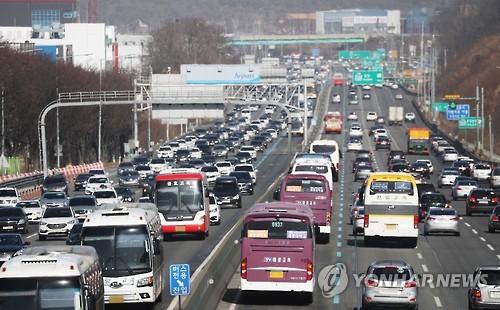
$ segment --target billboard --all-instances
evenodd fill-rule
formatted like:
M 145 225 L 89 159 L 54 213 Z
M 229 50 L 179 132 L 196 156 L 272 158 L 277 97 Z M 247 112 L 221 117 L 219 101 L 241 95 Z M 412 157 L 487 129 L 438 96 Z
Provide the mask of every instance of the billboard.
M 183 64 L 181 67 L 181 75 L 186 76 L 186 84 L 213 85 L 255 84 L 261 84 L 260 67 L 256 65 L 248 65 L 244 64 L 240 65 L 209 65 L 187 64 Z

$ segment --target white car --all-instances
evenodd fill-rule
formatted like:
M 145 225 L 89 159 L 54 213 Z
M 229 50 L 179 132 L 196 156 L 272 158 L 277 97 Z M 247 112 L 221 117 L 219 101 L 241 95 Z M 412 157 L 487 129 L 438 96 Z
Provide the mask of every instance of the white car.
M 240 151 L 245 152 L 249 152 L 251 155 L 253 160 L 255 160 L 257 157 L 257 150 L 253 147 L 255 146 L 247 145 L 245 146 L 241 146 L 239 150 Z
M 103 189 L 112 188 L 112 185 L 113 181 L 109 180 L 109 178 L 105 175 L 97 175 L 95 176 L 91 176 L 87 181 L 87 183 L 85 187 L 85 194 L 89 195 L 99 189 Z
M 458 198 L 465 198 L 469 195 L 470 191 L 478 187 L 478 185 L 477 181 L 473 180 L 458 180 L 452 188 L 452 196 L 454 201 L 458 200 Z
M 46 208 L 41 219 L 40 219 L 38 236 L 40 241 L 44 241 L 48 237 L 50 236 L 67 237 L 74 224 L 78 223 L 78 219 L 75 218 L 75 215 L 71 207 L 50 207 Z
M 398 89 L 398 84 L 394 83 L 393 83 L 389 86 L 393 89 Z
M 471 175 L 474 179 L 483 180 L 489 180 L 492 170 L 491 166 L 489 164 L 485 163 L 476 163 L 478 164 L 474 164 L 472 168 Z
M 362 88 L 364 90 L 371 90 L 371 86 L 367 85 L 363 85 Z
M 221 176 L 221 174 L 219 170 L 216 166 L 212 166 L 209 165 L 201 167 L 201 170 L 205 175 L 207 179 L 207 181 L 210 187 L 214 185 L 215 183 L 216 178 Z
M 158 158 L 173 158 L 174 156 L 174 150 L 168 145 L 162 145 L 164 146 L 160 146 L 160 148 L 156 152 L 156 156 L 158 156 Z
M 0 204 L 5 205 L 15 206 L 21 199 L 21 197 L 16 188 L 12 187 L 2 187 L 4 188 L 0 188 Z
M 396 94 L 394 97 L 394 99 L 398 100 L 402 100 L 403 98 L 402 94 Z
M 366 118 L 367 121 L 375 121 L 377 118 L 378 117 L 376 112 L 368 112 Z
M 500 187 L 500 168 L 498 167 L 495 167 L 491 173 L 490 182 L 490 186 L 494 189 Z
M 374 136 L 374 140 L 376 141 L 378 137 L 383 136 L 387 136 L 388 138 L 388 132 L 387 130 L 383 128 L 380 128 L 375 130 L 373 136 Z
M 227 175 L 233 171 L 234 171 L 234 167 L 231 162 L 227 161 L 222 161 L 220 162 L 216 162 L 215 165 L 219 170 L 222 176 Z
M 264 112 L 265 114 L 269 114 L 270 115 L 274 114 L 274 107 L 272 106 L 266 106 Z
M 258 172 L 258 169 L 255 169 L 252 164 L 238 164 L 234 166 L 234 171 L 244 171 L 249 172 L 253 180 L 253 184 L 256 185 L 257 183 L 257 177 L 256 173 Z
M 278 137 L 278 131 L 276 129 L 270 128 L 265 131 L 270 133 L 272 138 L 275 139 Z
M 443 156 L 443 163 L 448 162 L 452 162 L 456 160 L 458 156 L 458 152 L 456 150 L 448 149 L 444 151 Z
M 358 117 L 356 113 L 356 112 L 350 112 L 348 116 L 348 120 L 355 121 L 359 120 L 358 119 Z
M 412 122 L 414 123 L 416 118 L 415 114 L 410 112 L 405 114 L 405 122 Z
M 209 202 L 210 220 L 210 224 L 220 225 L 221 221 L 221 217 L 220 208 L 217 203 L 214 195 L 210 193 L 209 198 Z
M 456 177 L 457 177 L 461 174 L 460 173 L 457 168 L 456 170 L 443 170 L 439 176 L 437 182 L 438 187 L 441 188 L 444 186 L 450 186 L 454 184 Z
M 347 144 L 347 151 L 353 151 L 362 150 L 363 148 L 363 147 L 362 143 L 360 139 L 353 139 L 353 138 L 349 140 Z
M 332 103 L 340 103 L 341 101 L 341 96 L 338 94 L 334 94 L 332 97 Z
M 191 147 L 190 158 L 193 159 L 201 159 L 202 155 L 203 155 L 202 151 L 198 148 L 197 147 L 193 147 L 192 149 Z
M 363 135 L 363 131 L 361 127 L 357 126 L 353 127 L 351 127 L 349 131 L 349 135 L 355 137 L 361 137 Z
M 93 192 L 93 194 L 95 197 L 97 201 L 97 205 L 99 206 L 103 204 L 116 204 L 120 203 L 118 196 L 115 191 L 114 188 L 110 188 L 106 189 L 99 189 Z
M 20 207 L 24 209 L 25 213 L 27 215 L 29 223 L 38 222 L 39 222 L 41 218 L 43 213 L 43 209 L 39 200 L 22 200 L 22 201 L 17 202 L 16 207 Z
M 429 168 L 429 172 L 432 174 L 434 172 L 434 168 L 432 163 L 431 160 L 423 159 L 417 159 L 416 162 L 421 162 L 427 164 L 427 165 Z
M 168 168 L 168 164 L 167 163 L 163 157 L 159 157 L 161 158 L 153 158 L 150 163 L 150 167 L 153 172 L 158 173 Z

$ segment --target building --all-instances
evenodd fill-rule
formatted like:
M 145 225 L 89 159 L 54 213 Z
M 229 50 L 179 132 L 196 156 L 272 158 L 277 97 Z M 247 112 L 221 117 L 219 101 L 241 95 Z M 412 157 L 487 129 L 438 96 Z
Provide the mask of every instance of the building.
M 316 12 L 316 33 L 319 34 L 352 33 L 367 33 L 374 34 L 379 33 L 383 35 L 388 33 L 395 34 L 401 34 L 400 17 L 400 11 L 396 10 L 375 10 L 353 9 L 351 10 L 342 10 L 320 11 Z

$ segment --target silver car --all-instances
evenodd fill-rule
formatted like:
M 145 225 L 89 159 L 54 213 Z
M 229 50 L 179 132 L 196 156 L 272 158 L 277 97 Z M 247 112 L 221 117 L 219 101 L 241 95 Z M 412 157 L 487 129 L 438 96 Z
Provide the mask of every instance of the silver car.
M 490 180 L 490 184 L 492 188 L 496 188 L 500 187 L 500 167 L 495 167 L 497 168 L 494 168 L 491 174 Z
M 363 181 L 368 177 L 375 171 L 372 165 L 370 164 L 361 164 L 357 165 L 354 175 L 354 179 L 356 183 L 359 180 L 363 180 Z
M 454 233 L 454 235 L 458 236 L 460 235 L 459 220 L 458 214 L 456 210 L 452 208 L 430 208 L 424 221 L 424 235 L 428 235 L 435 232 L 448 233 Z
M 359 207 L 357 211 L 356 213 L 355 211 L 354 218 L 352 219 L 353 227 L 353 236 L 357 236 L 359 234 L 363 234 L 364 232 L 364 207 Z
M 460 174 L 458 170 L 459 169 L 451 170 L 446 169 L 448 170 L 443 170 L 439 176 L 437 182 L 438 188 L 442 188 L 444 186 L 449 186 L 453 185 L 455 178 L 459 176 Z
M 418 309 L 418 301 L 417 303 L 418 293 L 417 276 L 414 272 L 412 267 L 407 263 L 403 261 L 392 261 L 377 261 L 372 263 L 368 268 L 362 282 L 362 305 L 363 309 L 368 309 L 376 306 L 384 308 L 390 306 L 410 307 L 414 309 Z
M 486 265 L 484 266 L 479 266 L 475 271 L 473 275 L 474 279 L 478 278 L 479 280 L 470 287 L 468 291 L 468 301 L 469 309 L 500 309 L 500 265 Z
M 461 180 L 456 182 L 455 183 L 452 187 L 452 196 L 454 201 L 458 200 L 458 198 L 466 198 L 472 189 L 479 187 L 477 181 L 473 180 Z

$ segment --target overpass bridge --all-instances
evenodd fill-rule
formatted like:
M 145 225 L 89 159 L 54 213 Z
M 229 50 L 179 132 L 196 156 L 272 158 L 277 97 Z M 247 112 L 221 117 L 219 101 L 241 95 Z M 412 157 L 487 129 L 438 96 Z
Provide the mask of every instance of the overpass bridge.
M 296 44 L 311 44 L 334 43 L 361 43 L 366 41 L 370 36 L 369 34 L 358 33 L 354 34 L 321 34 L 299 35 L 239 35 L 232 38 L 233 39 L 226 44 L 230 45 L 237 46 L 262 45 L 273 45 Z

